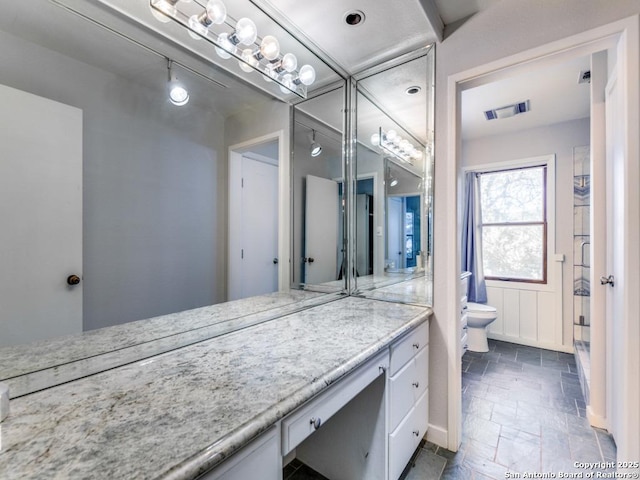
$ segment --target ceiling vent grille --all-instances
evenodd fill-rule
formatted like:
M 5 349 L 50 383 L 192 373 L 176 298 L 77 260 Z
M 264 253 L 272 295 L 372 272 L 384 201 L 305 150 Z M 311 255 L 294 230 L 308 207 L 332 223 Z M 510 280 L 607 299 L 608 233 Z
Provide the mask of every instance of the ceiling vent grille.
M 485 118 L 488 120 L 500 119 L 512 117 L 519 114 L 527 112 L 530 110 L 530 101 L 526 100 L 518 103 L 490 110 L 484 111 Z

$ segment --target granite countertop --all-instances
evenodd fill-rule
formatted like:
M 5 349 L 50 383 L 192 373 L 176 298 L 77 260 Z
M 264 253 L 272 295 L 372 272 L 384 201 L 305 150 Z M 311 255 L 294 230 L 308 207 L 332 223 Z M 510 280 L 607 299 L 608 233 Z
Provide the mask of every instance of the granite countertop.
M 293 290 L 248 298 L 184 311 L 85 332 L 27 344 L 0 348 L 0 380 L 9 386 L 12 398 L 146 358 L 268 320 L 303 309 L 318 303 L 340 298 L 340 295 L 329 296 L 319 293 Z
M 227 458 L 252 439 L 329 385 L 364 362 L 408 330 L 427 320 L 431 312 L 428 308 L 348 297 L 268 321 L 137 362 L 11 400 L 11 413 L 1 426 L 0 479 L 79 478 L 181 478 L 193 478 Z
M 432 305 L 432 280 L 425 276 L 392 284 L 373 290 L 362 292 L 362 296 L 367 298 L 388 301 L 399 302 L 408 304 L 429 306 Z

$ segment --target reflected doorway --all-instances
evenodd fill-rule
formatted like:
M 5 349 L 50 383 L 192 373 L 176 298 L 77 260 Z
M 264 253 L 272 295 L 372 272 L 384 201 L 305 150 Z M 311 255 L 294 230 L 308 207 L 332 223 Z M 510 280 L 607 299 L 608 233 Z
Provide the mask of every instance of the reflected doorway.
M 229 281 L 228 301 L 271 293 L 278 291 L 278 257 L 279 147 L 279 140 L 271 140 L 242 147 L 235 147 L 230 151 L 229 168 Z

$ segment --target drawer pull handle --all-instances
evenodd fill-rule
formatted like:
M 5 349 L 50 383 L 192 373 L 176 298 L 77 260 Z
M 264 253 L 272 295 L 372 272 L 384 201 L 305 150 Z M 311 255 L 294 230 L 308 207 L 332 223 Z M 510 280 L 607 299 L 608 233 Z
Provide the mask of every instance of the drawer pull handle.
M 419 435 L 419 431 L 413 431 L 413 433 L 417 438 Z
M 321 417 L 320 419 L 319 417 L 317 418 L 314 417 L 310 419 L 310 424 L 313 425 L 313 426 L 315 430 L 319 429 L 322 423 Z
M 419 382 L 415 382 L 412 384 L 415 388 L 419 388 Z
M 385 365 L 380 365 L 379 368 L 380 373 L 385 373 L 387 369 Z
M 415 349 L 419 349 L 420 345 L 419 343 L 414 343 L 413 346 Z

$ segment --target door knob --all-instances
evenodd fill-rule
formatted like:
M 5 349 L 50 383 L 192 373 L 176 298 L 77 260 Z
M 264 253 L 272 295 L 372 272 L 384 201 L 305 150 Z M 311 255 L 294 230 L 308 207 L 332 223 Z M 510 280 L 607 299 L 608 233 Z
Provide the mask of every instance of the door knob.
M 314 258 L 312 257 L 304 257 L 303 260 L 304 263 L 312 263 L 314 262 Z
M 75 275 L 71 275 L 67 277 L 66 281 L 68 285 L 73 286 L 77 285 L 79 284 L 81 280 L 79 276 Z
M 601 285 L 605 285 L 610 284 L 611 287 L 614 287 L 614 280 L 615 280 L 613 275 L 609 275 L 608 277 L 603 277 L 605 276 L 600 277 L 600 279 Z
M 278 264 L 278 258 L 273 258 L 273 264 Z

